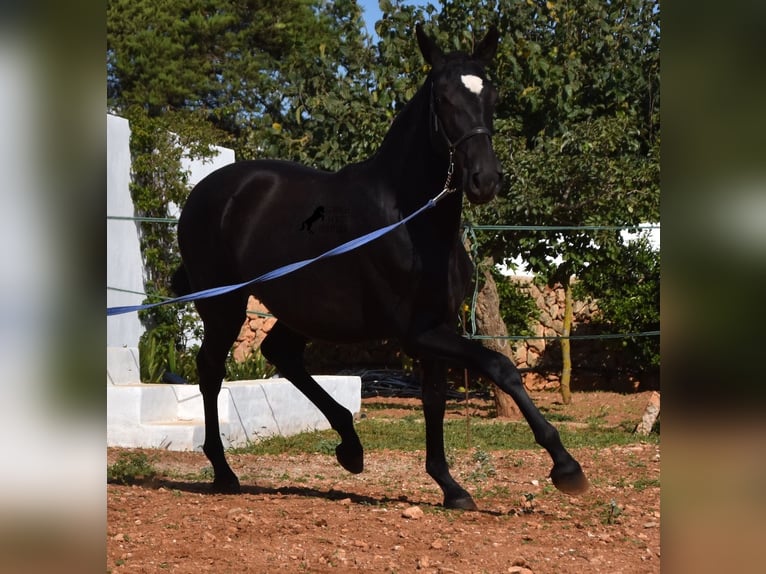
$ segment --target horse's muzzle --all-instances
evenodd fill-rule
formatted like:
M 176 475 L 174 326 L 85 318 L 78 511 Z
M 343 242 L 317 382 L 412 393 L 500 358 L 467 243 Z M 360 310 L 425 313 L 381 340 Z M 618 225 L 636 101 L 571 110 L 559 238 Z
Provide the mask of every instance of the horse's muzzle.
M 473 204 L 483 204 L 488 202 L 495 198 L 501 189 L 503 174 L 498 162 L 494 169 L 477 169 L 472 172 L 470 176 L 465 177 L 463 188 L 468 199 Z

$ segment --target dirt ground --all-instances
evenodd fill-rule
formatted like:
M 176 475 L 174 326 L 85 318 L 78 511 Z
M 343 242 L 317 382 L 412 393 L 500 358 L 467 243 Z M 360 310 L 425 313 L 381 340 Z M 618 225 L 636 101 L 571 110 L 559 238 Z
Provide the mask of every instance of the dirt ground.
M 471 492 L 480 508 L 478 512 L 447 511 L 441 507 L 441 492 L 424 470 L 425 451 L 406 452 L 390 451 L 366 452 L 365 471 L 358 476 L 345 472 L 331 455 L 228 456 L 243 485 L 242 495 L 208 494 L 205 471 L 209 464 L 202 453 L 146 450 L 162 477 L 143 486 L 107 485 L 107 571 L 117 573 L 160 572 L 194 573 L 205 572 L 377 572 L 565 574 L 570 573 L 654 573 L 660 571 L 660 446 L 651 442 L 603 449 L 570 449 L 582 465 L 592 484 L 587 494 L 572 498 L 555 490 L 547 477 L 551 461 L 543 450 L 492 451 L 477 461 L 476 453 L 459 451 L 451 460 L 454 476 Z M 560 405 L 555 392 L 530 393 L 537 404 L 547 413 L 565 413 L 568 420 L 554 425 L 585 425 L 596 420 L 607 427 L 639 422 L 649 393 L 623 394 L 600 392 L 576 393 L 573 406 Z M 364 399 L 362 410 L 367 417 L 412 416 L 417 399 Z M 489 404 L 472 400 L 471 417 L 486 417 Z M 467 416 L 464 405 L 452 403 L 447 416 L 457 418 Z M 113 463 L 125 449 L 108 449 L 108 463 Z

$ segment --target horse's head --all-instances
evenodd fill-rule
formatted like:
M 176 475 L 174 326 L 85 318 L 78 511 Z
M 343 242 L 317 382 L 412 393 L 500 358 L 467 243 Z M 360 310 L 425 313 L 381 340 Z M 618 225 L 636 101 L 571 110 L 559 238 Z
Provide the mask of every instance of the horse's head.
M 420 49 L 425 59 L 432 67 L 430 93 L 430 123 L 436 145 L 443 146 L 452 153 L 456 168 L 453 182 L 464 191 L 470 202 L 478 204 L 486 203 L 496 196 L 500 188 L 502 176 L 502 169 L 492 147 L 492 120 L 498 92 L 486 77 L 485 68 L 494 55 L 497 47 L 498 31 L 493 26 L 470 55 L 460 52 L 444 54 L 432 38 L 426 35 L 421 25 L 416 24 L 416 33 Z

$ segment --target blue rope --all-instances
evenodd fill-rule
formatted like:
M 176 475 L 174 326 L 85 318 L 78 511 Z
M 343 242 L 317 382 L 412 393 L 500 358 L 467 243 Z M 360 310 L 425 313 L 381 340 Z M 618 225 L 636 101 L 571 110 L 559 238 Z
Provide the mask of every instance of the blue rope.
M 342 244 L 316 257 L 295 262 L 278 268 L 245 282 L 237 284 L 212 288 L 192 293 L 175 298 L 149 304 L 128 306 L 107 307 L 107 316 L 123 314 L 169 304 L 188 302 L 200 299 L 214 297 L 240 289 L 246 286 L 275 279 L 300 269 L 318 261 L 345 253 L 353 250 L 377 239 L 409 221 L 421 213 L 433 207 L 443 196 L 445 192 L 442 192 L 416 211 L 399 221 Z

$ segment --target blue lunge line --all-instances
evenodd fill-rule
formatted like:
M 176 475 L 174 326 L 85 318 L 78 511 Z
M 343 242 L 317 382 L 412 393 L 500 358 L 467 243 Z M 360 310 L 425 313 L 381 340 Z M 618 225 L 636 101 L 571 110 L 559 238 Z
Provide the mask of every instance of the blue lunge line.
M 316 257 L 292 263 L 278 268 L 253 279 L 242 283 L 212 288 L 192 293 L 175 298 L 149 304 L 129 306 L 107 307 L 107 316 L 117 315 L 142 310 L 173 303 L 182 303 L 221 295 L 255 283 L 263 282 L 281 277 L 320 260 L 346 253 L 372 241 L 390 232 L 396 228 L 406 223 L 424 211 L 433 207 L 443 195 L 443 193 L 430 200 L 422 207 L 398 222 L 379 229 L 340 245 Z

